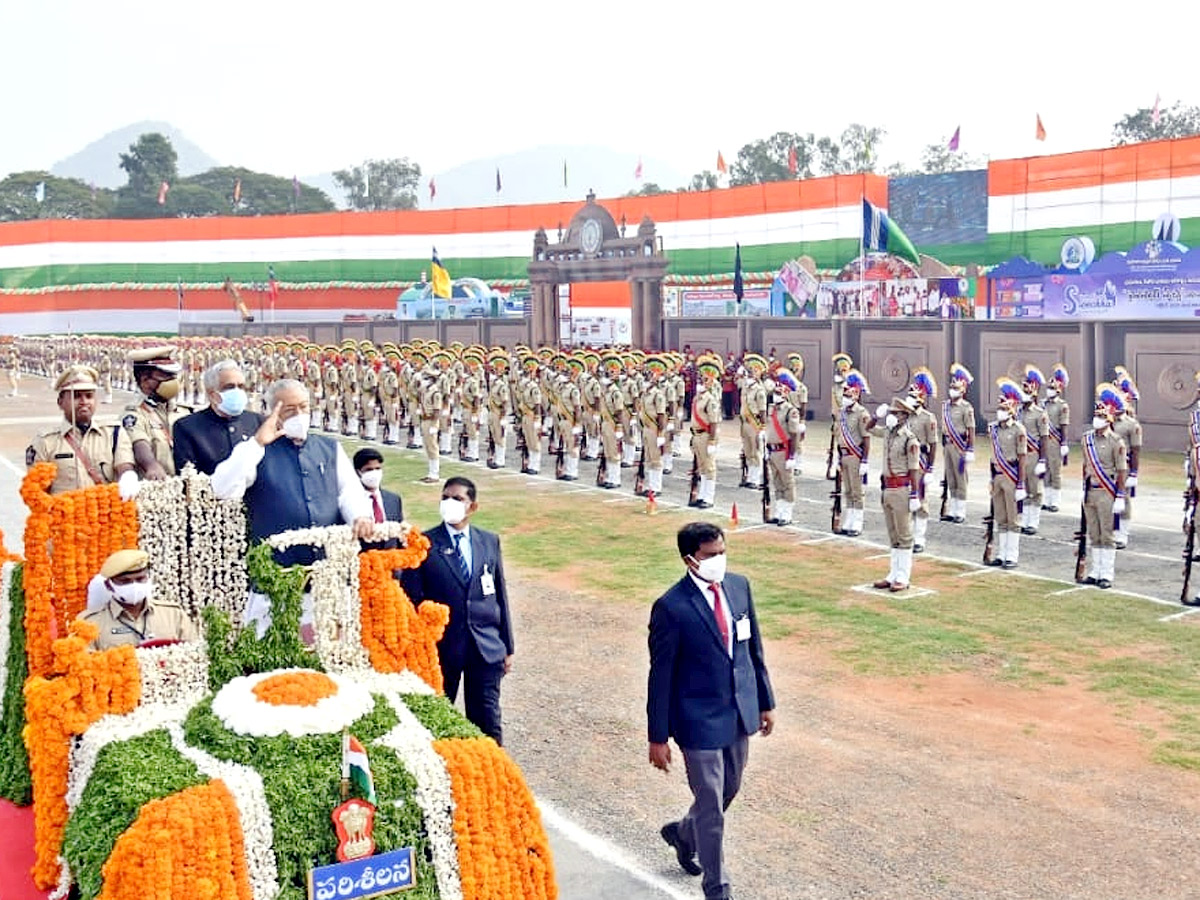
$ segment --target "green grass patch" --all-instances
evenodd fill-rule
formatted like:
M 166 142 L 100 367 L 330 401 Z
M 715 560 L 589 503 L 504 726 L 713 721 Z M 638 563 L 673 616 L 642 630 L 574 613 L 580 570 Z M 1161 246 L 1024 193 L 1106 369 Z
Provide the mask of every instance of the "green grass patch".
M 731 570 L 750 573 L 763 633 L 771 641 L 819 645 L 855 675 L 879 678 L 912 678 L 966 672 L 1029 690 L 1050 690 L 1064 684 L 1082 684 L 1106 698 L 1127 724 L 1144 734 L 1156 762 L 1191 769 L 1200 766 L 1200 629 L 1188 621 L 1160 622 L 1164 608 L 1111 591 L 1080 590 L 1054 597 L 1062 582 L 996 574 L 957 577 L 970 570 L 961 565 L 917 557 L 913 583 L 934 593 L 910 597 L 852 589 L 886 573 L 887 558 L 865 559 L 880 552 L 840 541 L 802 546 L 794 534 L 758 529 L 727 534 Z M 549 478 L 532 486 L 526 478 L 503 477 L 443 459 L 442 477 L 463 473 L 478 483 L 480 509 L 473 521 L 502 535 L 507 568 L 534 579 L 544 578 L 602 602 L 649 605 L 683 573 L 674 542 L 677 529 L 692 518 L 705 518 L 728 527 L 725 517 L 685 510 L 647 516 L 641 501 L 607 503 L 613 493 L 564 492 Z M 436 524 L 440 487 L 413 483 L 425 473 L 425 460 L 417 453 L 388 453 L 385 465 L 387 487 L 402 493 L 407 518 L 424 529 Z

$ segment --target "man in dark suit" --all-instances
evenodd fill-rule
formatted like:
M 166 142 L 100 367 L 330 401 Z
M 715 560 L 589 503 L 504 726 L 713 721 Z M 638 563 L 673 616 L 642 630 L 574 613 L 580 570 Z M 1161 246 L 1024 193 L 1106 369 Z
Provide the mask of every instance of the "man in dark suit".
M 172 451 L 176 472 L 182 472 L 184 466 L 190 461 L 200 473 L 212 475 L 218 465 L 229 457 L 235 446 L 254 437 L 262 421 L 260 414 L 246 410 L 247 396 L 244 376 L 237 362 L 231 358 L 216 362 L 206 370 L 202 379 L 210 406 L 175 421 L 172 431 Z
M 443 486 L 440 512 L 444 523 L 425 532 L 432 543 L 427 558 L 419 568 L 405 572 L 404 586 L 415 605 L 426 599 L 445 604 L 450 608 L 450 621 L 438 646 L 446 696 L 454 702 L 461 681 L 464 687 L 466 718 L 502 745 L 500 681 L 509 672 L 514 648 L 499 536 L 468 524 L 477 507 L 475 483 L 465 477 L 451 477 Z
M 724 814 L 738 792 L 748 752 L 748 737 L 755 732 L 768 736 L 774 728 L 774 697 L 764 659 L 761 638 L 747 578 L 726 573 L 724 531 L 709 522 L 692 522 L 680 529 L 676 543 L 688 573 L 653 604 L 649 628 L 650 665 L 647 707 L 650 763 L 667 772 L 672 761 L 668 738 L 673 737 L 682 752 L 693 803 L 681 821 L 668 823 L 660 830 L 664 840 L 674 848 L 679 865 L 691 875 L 703 874 L 704 898 L 731 898 L 723 857 Z
M 386 521 L 403 522 L 402 499 L 397 493 L 381 488 L 383 473 L 383 455 L 374 447 L 363 447 L 354 454 L 352 461 L 354 468 L 371 500 L 375 523 L 380 523 Z

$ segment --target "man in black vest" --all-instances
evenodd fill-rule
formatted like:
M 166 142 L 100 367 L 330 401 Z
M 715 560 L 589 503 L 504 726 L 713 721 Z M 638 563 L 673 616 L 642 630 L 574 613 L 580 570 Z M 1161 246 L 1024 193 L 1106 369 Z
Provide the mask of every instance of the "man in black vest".
M 248 397 L 244 375 L 235 359 L 226 359 L 217 362 L 206 370 L 202 379 L 210 406 L 185 417 L 175 423 L 173 431 L 173 453 L 176 472 L 181 472 L 187 463 L 192 463 L 199 472 L 212 476 L 218 464 L 225 460 L 239 443 L 252 439 L 260 426 L 263 418 L 257 413 L 247 410 Z
M 266 396 L 269 412 L 252 440 L 240 442 L 227 459 L 218 465 L 212 477 L 212 489 L 219 499 L 244 499 L 253 543 L 289 530 L 350 523 L 356 538 L 369 538 L 374 526 L 370 500 L 341 445 L 329 437 L 309 433 L 310 414 L 308 389 L 300 382 L 286 377 L 273 383 Z M 270 618 L 268 598 L 251 593 L 243 623 L 256 622 L 260 638 L 264 634 Z M 301 545 L 274 555 L 280 565 L 311 564 L 317 558 L 313 548 Z M 310 636 L 312 621 L 311 601 L 307 598 L 301 621 L 302 635 Z

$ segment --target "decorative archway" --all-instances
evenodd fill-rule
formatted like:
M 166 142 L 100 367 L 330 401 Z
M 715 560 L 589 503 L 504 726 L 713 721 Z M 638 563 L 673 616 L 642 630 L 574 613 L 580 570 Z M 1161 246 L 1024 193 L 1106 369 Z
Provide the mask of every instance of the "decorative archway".
M 649 350 L 662 350 L 662 282 L 669 264 L 659 248 L 654 223 L 647 215 L 639 225 L 635 236 L 627 238 L 624 220 L 620 227 L 606 208 L 596 203 L 594 193 L 589 191 L 585 205 L 573 216 L 565 234 L 560 232 L 558 242 L 551 245 L 543 227 L 535 233 L 533 255 L 528 268 L 531 291 L 532 340 L 537 344 L 558 346 L 561 342 L 557 286 L 581 282 L 628 281 L 631 289 L 631 343 L 636 347 Z

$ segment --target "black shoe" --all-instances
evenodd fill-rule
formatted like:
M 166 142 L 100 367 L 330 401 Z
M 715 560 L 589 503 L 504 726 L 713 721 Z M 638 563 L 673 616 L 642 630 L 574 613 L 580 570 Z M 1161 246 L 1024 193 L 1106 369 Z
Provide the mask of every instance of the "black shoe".
M 992 560 L 986 563 L 987 566 L 992 567 L 1000 567 L 1004 565 L 1004 561 L 998 558 L 993 558 Z
M 1017 562 L 1005 560 L 1002 564 L 1003 569 L 1014 569 L 1018 567 Z
M 497 469 L 501 467 L 493 461 L 486 464 L 489 469 Z
M 1112 582 L 1107 579 L 1101 578 L 1096 582 L 1096 586 L 1101 589 L 1110 589 L 1112 586 Z
M 692 876 L 698 876 L 702 874 L 702 869 L 695 858 L 695 853 L 684 845 L 679 834 L 679 822 L 666 823 L 659 831 L 664 841 L 675 850 L 677 861 L 685 873 Z
M 621 462 L 620 467 L 624 469 L 627 468 L 633 468 L 633 464 L 631 463 Z
M 531 468 L 521 469 L 522 474 L 537 476 L 540 473 L 536 470 L 530 469 Z
M 953 516 L 949 515 L 943 515 L 938 519 L 942 522 L 947 522 L 952 523 L 958 521 L 960 521 Z
M 1055 513 L 1059 512 L 1059 507 L 1047 505 L 1044 505 L 1040 508 L 1044 511 Z
M 789 526 L 792 524 L 792 520 L 777 519 L 772 521 L 774 524 L 781 527 Z
M 1122 550 L 1126 549 L 1127 545 L 1126 543 L 1115 543 L 1114 546 L 1116 550 Z
M 713 504 L 707 501 L 701 500 L 696 502 L 696 508 L 701 509 L 708 509 L 712 508 Z
M 956 524 L 965 524 L 965 518 L 960 516 L 954 518 L 953 521 Z
M 1184 599 L 1181 601 L 1183 605 L 1191 607 L 1200 607 L 1200 595 L 1198 595 L 1194 598 Z
M 924 544 L 914 544 L 912 549 L 914 554 L 919 554 L 924 552 L 925 548 Z
M 1077 583 L 1084 585 L 1089 585 L 1089 586 L 1097 584 L 1097 580 L 1095 577 L 1088 575 Z
M 1019 532 L 1023 535 L 1034 535 L 1038 532 L 1034 528 L 1026 526 L 1022 526 Z

